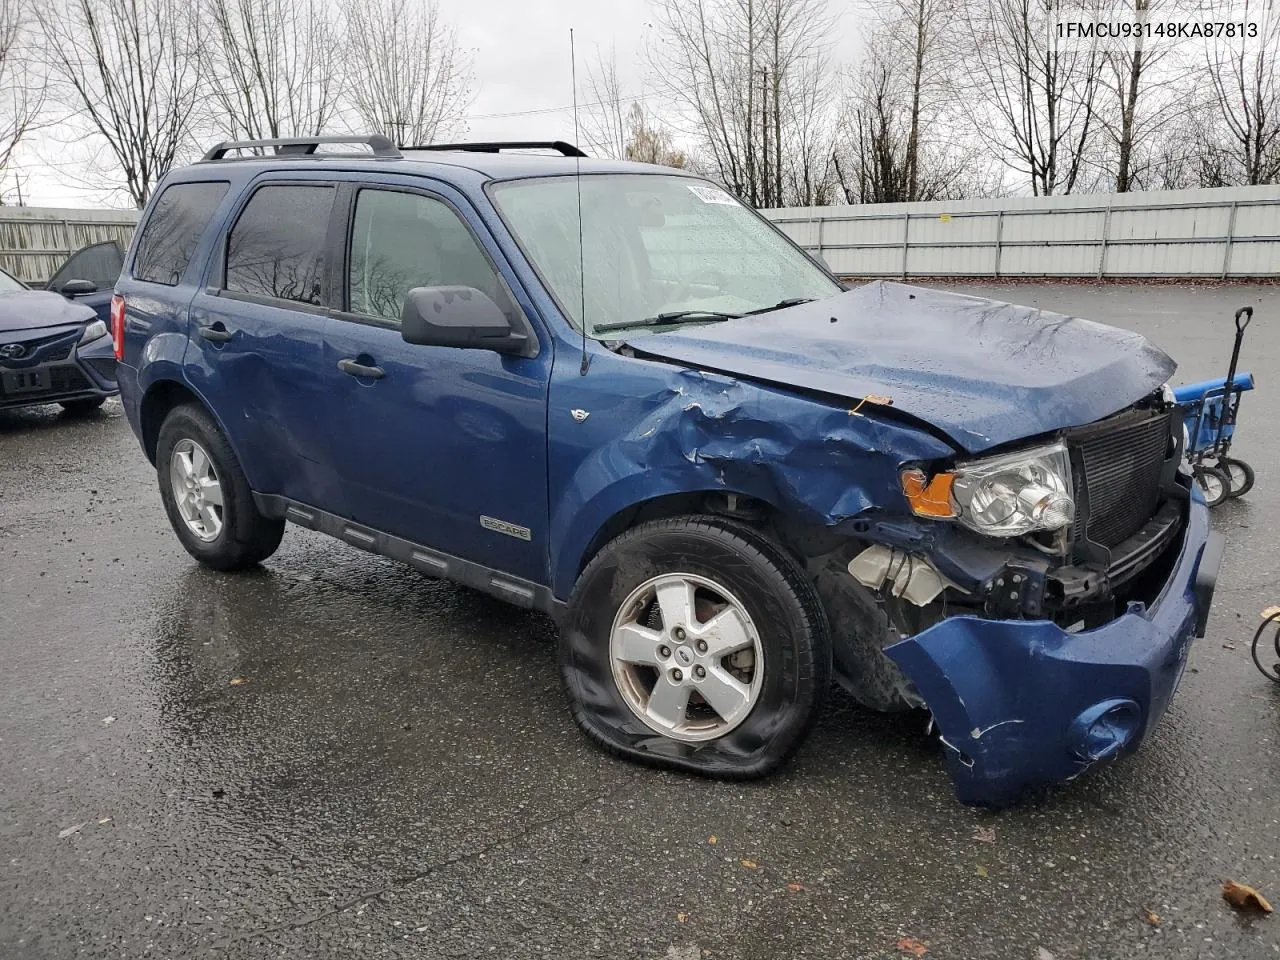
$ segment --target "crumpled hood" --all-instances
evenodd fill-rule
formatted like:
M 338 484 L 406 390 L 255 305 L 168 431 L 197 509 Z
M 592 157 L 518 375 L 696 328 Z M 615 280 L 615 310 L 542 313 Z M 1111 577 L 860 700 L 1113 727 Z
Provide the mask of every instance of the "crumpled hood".
M 85 322 L 96 318 L 95 310 L 85 305 L 73 302 L 54 292 L 35 290 L 25 290 L 0 295 L 0 334 Z
M 761 381 L 822 392 L 855 401 L 870 395 L 890 396 L 894 408 L 935 426 L 970 454 L 1056 429 L 1085 424 L 1112 414 L 1159 388 L 1177 368 L 1173 360 L 1137 334 L 1078 318 L 978 297 L 877 280 L 835 297 L 766 314 L 629 340 L 636 352 Z

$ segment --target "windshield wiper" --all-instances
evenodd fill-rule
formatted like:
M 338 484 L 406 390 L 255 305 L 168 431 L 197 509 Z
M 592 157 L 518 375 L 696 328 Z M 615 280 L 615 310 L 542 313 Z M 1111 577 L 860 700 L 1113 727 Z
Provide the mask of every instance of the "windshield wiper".
M 800 305 L 805 303 L 812 302 L 815 298 L 805 297 L 796 297 L 784 299 L 772 305 L 751 310 L 746 312 L 744 316 L 756 315 Z
M 592 329 L 596 332 L 604 332 L 628 328 L 653 326 L 691 322 L 720 322 L 740 318 L 742 314 L 708 310 L 683 310 L 657 314 L 656 316 L 634 320 L 608 322 L 594 325 Z

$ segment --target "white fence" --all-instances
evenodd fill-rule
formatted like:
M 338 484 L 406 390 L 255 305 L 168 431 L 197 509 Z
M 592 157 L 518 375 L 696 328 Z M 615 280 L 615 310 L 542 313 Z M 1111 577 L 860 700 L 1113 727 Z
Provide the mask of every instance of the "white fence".
M 122 247 L 127 247 L 138 218 L 137 211 L 90 210 L 0 206 L 0 268 L 27 282 L 40 283 L 47 281 L 71 252 L 90 244 L 115 239 Z
M 800 245 L 823 256 L 836 274 L 861 277 L 961 276 L 984 277 L 1043 276 L 1084 277 L 1145 277 L 1178 276 L 1244 278 L 1280 276 L 1280 186 L 1267 186 L 1119 194 L 780 209 L 763 211 Z

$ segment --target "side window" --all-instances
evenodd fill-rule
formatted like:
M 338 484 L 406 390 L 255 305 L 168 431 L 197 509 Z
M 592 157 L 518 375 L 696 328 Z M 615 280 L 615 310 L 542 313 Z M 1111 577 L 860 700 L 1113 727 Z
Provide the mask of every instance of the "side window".
M 326 235 L 335 192 L 333 186 L 291 185 L 267 185 L 255 191 L 231 230 L 227 244 L 225 289 L 232 291 L 317 305 L 322 303 Z
M 59 269 L 48 285 L 48 289 L 60 292 L 63 284 L 71 280 L 91 280 L 99 290 L 110 290 L 114 287 L 122 269 L 123 259 L 119 245 L 114 241 L 107 241 L 82 248 L 74 253 Z
M 132 271 L 133 279 L 173 286 L 179 283 L 214 212 L 229 188 L 228 181 L 173 183 L 162 192 L 139 236 Z
M 511 302 L 504 285 L 468 228 L 451 208 L 441 201 L 408 193 L 369 189 L 358 192 L 352 231 L 349 264 L 350 311 L 399 323 L 404 299 L 411 288 L 427 286 L 460 285 L 478 288 L 505 309 Z

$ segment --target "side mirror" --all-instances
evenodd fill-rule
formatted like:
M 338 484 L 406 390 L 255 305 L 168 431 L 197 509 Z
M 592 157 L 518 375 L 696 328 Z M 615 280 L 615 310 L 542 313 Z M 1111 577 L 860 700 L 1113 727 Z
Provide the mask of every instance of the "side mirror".
M 58 291 L 62 296 L 70 298 L 73 297 L 97 292 L 97 286 L 93 281 L 78 279 L 73 279 L 65 282 Z
M 502 353 L 524 353 L 529 337 L 524 333 L 513 329 L 506 313 L 484 293 L 477 289 L 465 286 L 415 287 L 408 292 L 402 308 L 401 321 L 402 339 L 411 344 L 487 349 Z

